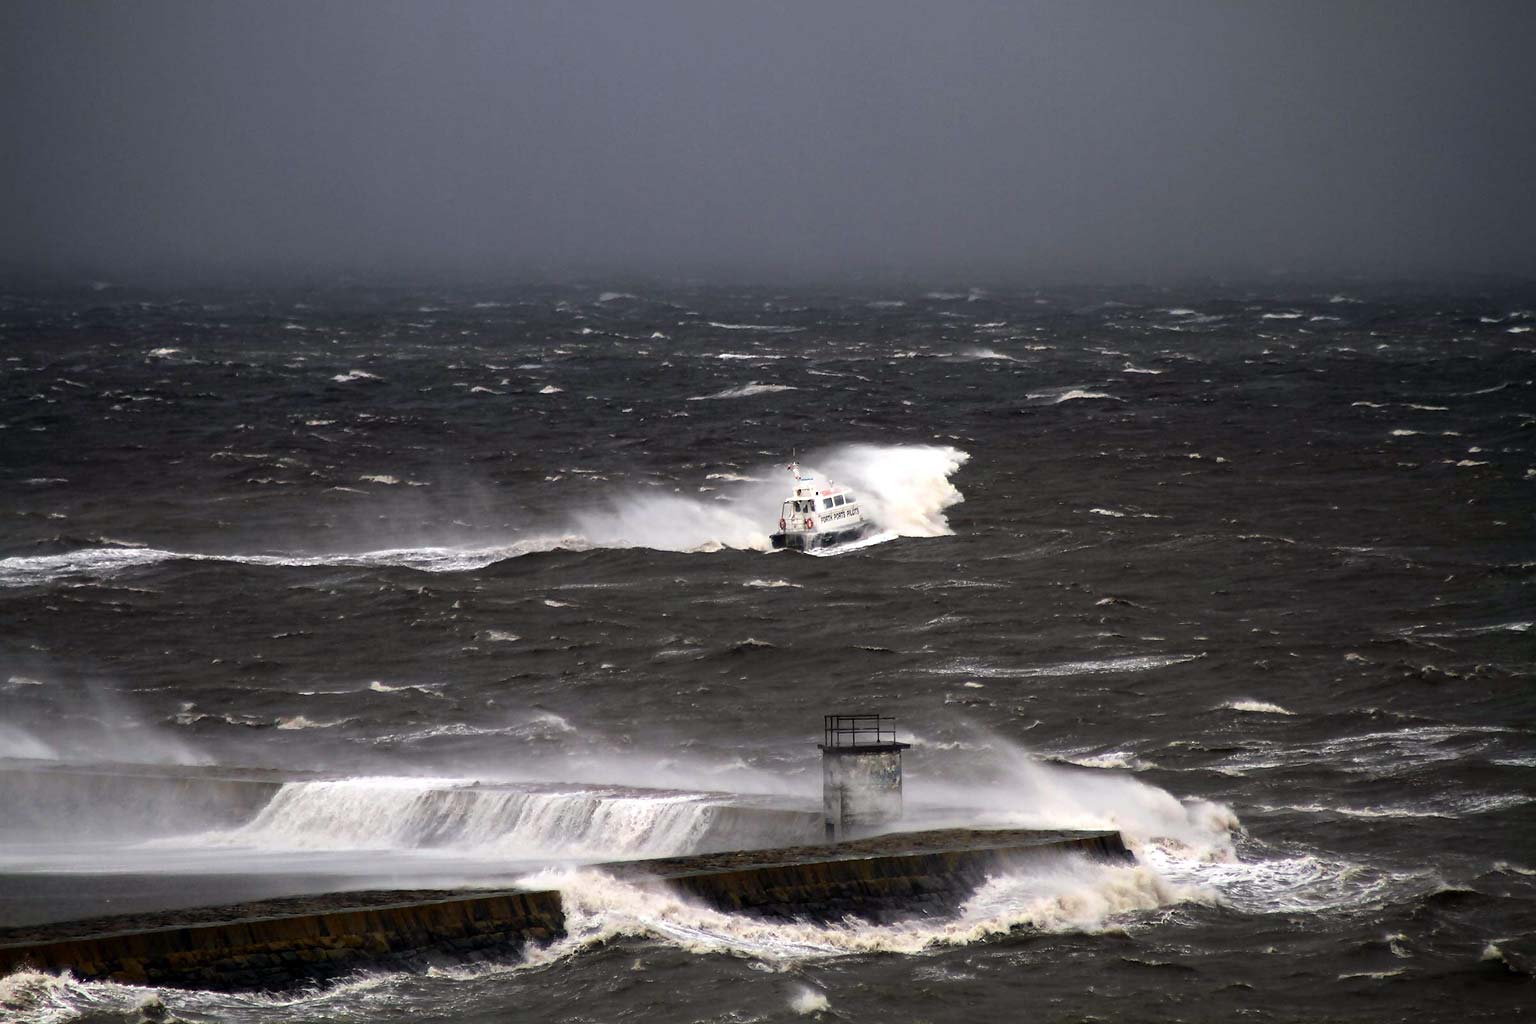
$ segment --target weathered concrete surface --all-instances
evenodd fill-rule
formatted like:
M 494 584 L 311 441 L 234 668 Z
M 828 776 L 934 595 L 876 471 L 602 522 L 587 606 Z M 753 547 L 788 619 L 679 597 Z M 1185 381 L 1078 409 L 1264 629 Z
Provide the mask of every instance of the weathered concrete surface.
M 334 976 L 371 963 L 415 966 L 435 957 L 459 960 L 511 954 L 528 943 L 546 942 L 564 930 L 560 892 L 395 891 L 272 900 L 200 911 L 101 919 L 59 926 L 0 931 L 0 973 L 22 965 L 132 983 L 219 989 L 279 988 Z M 1101 858 L 1130 859 L 1118 833 L 944 830 L 883 836 L 832 845 L 723 853 L 596 866 L 598 870 L 637 884 L 666 886 L 723 910 L 768 918 L 828 920 L 852 916 L 876 921 L 949 912 L 991 874 L 1043 857 L 1075 852 Z
M 826 838 L 836 840 L 864 835 L 903 816 L 903 787 L 901 753 L 907 744 L 892 744 L 841 748 L 823 746 L 823 812 L 827 830 Z

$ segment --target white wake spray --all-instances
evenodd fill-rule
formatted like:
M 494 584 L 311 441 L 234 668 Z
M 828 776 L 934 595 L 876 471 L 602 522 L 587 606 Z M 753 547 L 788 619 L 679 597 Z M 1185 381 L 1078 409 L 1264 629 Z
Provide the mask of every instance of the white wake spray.
M 522 535 L 497 544 L 417 546 L 342 553 L 212 554 L 143 547 L 90 548 L 59 554 L 0 558 L 0 587 L 43 585 L 76 575 L 109 576 L 170 560 L 216 561 L 261 566 L 342 566 L 407 568 L 428 572 L 473 571 L 507 559 L 546 551 L 635 548 L 683 552 L 729 549 L 768 551 L 782 501 L 792 487 L 783 465 L 758 467 L 747 473 L 713 475 L 721 482 L 720 499 L 637 491 L 618 493 L 601 505 L 571 512 L 556 529 Z M 802 468 L 852 488 L 883 536 L 930 537 L 951 533 L 944 511 L 964 499 L 949 479 L 968 459 L 967 453 L 945 446 L 845 445 L 818 452 L 802 460 Z
M 955 448 L 943 446 L 898 446 L 850 445 L 834 449 L 818 457 L 818 464 L 833 480 L 849 485 L 860 497 L 868 515 L 881 528 L 905 537 L 932 537 L 951 534 L 945 511 L 965 498 L 949 479 L 970 459 L 968 454 Z
M 728 502 L 673 495 L 623 493 L 601 509 L 576 513 L 570 532 L 593 548 L 639 547 L 673 551 L 768 550 L 782 501 L 792 488 L 791 477 L 783 465 L 757 467 L 744 474 L 715 474 L 715 479 L 728 479 L 720 493 Z M 951 533 L 944 511 L 964 499 L 949 479 L 968 460 L 968 454 L 948 446 L 912 446 L 843 445 L 809 455 L 799 463 L 803 472 L 814 473 L 819 479 L 845 485 L 856 494 L 867 517 L 889 537 L 929 537 Z

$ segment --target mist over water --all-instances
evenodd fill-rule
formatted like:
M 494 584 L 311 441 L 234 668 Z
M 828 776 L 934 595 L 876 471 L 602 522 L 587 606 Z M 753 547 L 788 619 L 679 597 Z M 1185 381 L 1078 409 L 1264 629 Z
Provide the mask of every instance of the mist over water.
M 1530 627 L 1531 326 L 1536 298 L 1522 291 L 1419 296 L 1334 285 L 1298 291 L 982 290 L 964 286 L 831 294 L 630 285 L 549 289 L 11 295 L 0 299 L 5 362 L 0 613 L 17 642 L 0 651 L 0 912 L 9 924 L 336 890 L 530 884 L 562 888 L 573 911 L 570 937 L 524 958 L 363 977 L 287 997 L 158 992 L 21 973 L 0 980 L 0 1007 L 17 1020 L 137 1020 L 146 997 L 190 1020 L 574 1019 L 661 1010 L 676 1018 L 882 1016 L 888 992 L 931 1020 L 961 1020 L 1042 1004 L 1069 1015 L 1229 1018 L 1260 997 L 1283 1017 L 1506 1019 L 1528 991 L 1532 943 Z M 820 792 L 819 715 L 863 708 L 894 714 L 906 740 L 906 827 L 1116 828 L 1138 856 L 1134 866 L 1043 859 L 994 878 L 951 916 L 892 925 L 755 923 L 612 879 L 593 866 L 607 861 L 814 840 Z M 881 529 L 876 543 L 824 559 L 768 549 L 793 461 L 852 490 Z

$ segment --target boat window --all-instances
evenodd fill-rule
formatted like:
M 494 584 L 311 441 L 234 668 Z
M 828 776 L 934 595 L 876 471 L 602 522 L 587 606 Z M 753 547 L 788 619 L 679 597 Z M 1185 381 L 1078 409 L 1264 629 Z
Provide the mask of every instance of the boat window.
M 845 504 L 845 499 L 843 495 L 839 495 L 835 497 L 835 502 L 836 506 L 840 507 Z
M 823 499 L 823 503 L 822 505 L 823 509 L 829 509 L 833 507 L 833 499 L 829 497 Z

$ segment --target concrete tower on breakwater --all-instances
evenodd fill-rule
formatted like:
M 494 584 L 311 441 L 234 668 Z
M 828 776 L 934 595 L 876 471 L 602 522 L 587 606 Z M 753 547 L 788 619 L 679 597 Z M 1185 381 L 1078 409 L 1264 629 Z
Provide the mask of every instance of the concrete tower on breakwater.
M 833 842 L 868 834 L 886 824 L 900 819 L 903 811 L 901 751 L 911 745 L 896 741 L 894 718 L 873 714 L 824 715 L 824 737 L 820 747 L 823 757 L 823 802 L 826 838 Z

